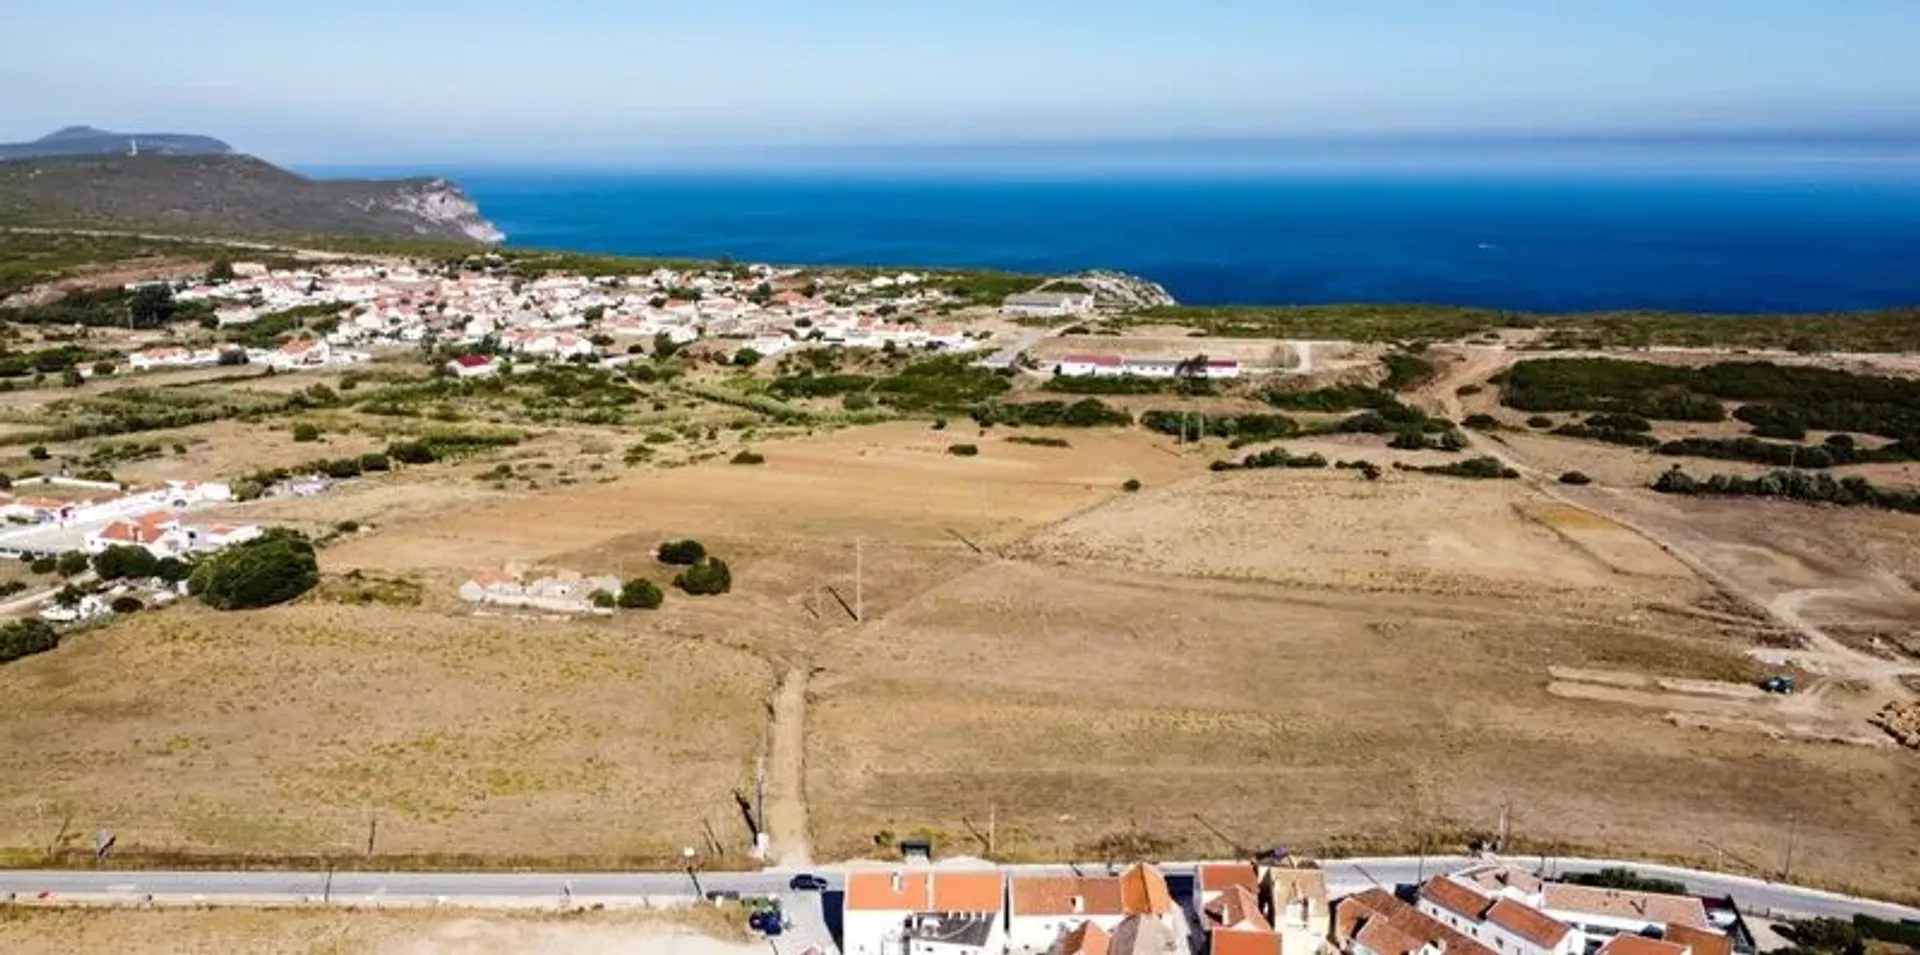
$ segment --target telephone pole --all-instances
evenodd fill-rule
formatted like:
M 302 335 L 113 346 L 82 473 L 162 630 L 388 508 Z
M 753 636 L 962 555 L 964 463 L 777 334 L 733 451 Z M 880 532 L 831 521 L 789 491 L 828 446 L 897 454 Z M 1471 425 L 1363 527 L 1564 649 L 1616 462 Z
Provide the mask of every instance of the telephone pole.
M 1797 837 L 1798 812 L 1794 812 L 1791 816 L 1782 877 L 1781 882 L 1790 882 L 1795 844 Z
M 864 623 L 863 588 L 863 538 L 856 537 L 856 570 L 854 610 L 854 616 L 857 624 Z

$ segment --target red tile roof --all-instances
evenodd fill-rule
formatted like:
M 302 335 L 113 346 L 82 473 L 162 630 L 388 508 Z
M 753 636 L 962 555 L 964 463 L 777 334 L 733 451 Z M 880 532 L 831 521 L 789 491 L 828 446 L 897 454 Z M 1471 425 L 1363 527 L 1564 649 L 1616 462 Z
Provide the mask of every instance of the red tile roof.
M 1174 905 L 1166 880 L 1157 868 L 1141 863 L 1136 863 L 1120 876 L 1123 909 L 1127 915 L 1164 915 L 1173 911 Z
M 1240 885 L 1236 885 L 1229 888 L 1204 906 L 1203 919 L 1209 926 L 1233 928 L 1249 928 L 1261 930 L 1270 930 L 1271 926 L 1260 912 L 1259 901 L 1252 890 Z
M 1083 922 L 1080 926 L 1063 938 L 1054 951 L 1054 955 L 1107 955 L 1111 941 L 1111 935 L 1094 922 Z
M 1431 879 L 1421 887 L 1419 895 L 1421 899 L 1463 917 L 1478 921 L 1483 920 L 1492 903 L 1489 898 L 1448 878 L 1442 876 Z
M 1222 929 L 1214 929 L 1210 934 L 1210 955 L 1282 955 L 1282 943 L 1281 936 L 1270 931 L 1253 931 Z
M 1016 876 L 1011 879 L 1011 914 L 1016 917 L 1031 916 L 1094 915 L 1116 916 L 1124 914 L 1120 880 L 1116 877 L 1028 876 Z
M 1720 932 L 1677 923 L 1666 925 L 1665 941 L 1690 948 L 1692 955 L 1732 955 L 1732 941 L 1728 936 Z
M 1403 902 L 1385 890 L 1376 887 L 1341 899 L 1334 909 L 1334 930 L 1336 941 L 1370 935 L 1384 945 L 1399 944 L 1406 937 L 1418 944 L 1439 944 L 1450 955 L 1494 955 L 1492 949 Z M 1388 948 L 1374 948 L 1381 955 L 1403 955 Z M 1392 928 L 1392 932 L 1374 928 L 1377 922 Z
M 1511 899 L 1502 898 L 1494 903 L 1485 916 L 1487 921 L 1539 947 L 1550 949 L 1558 945 L 1571 931 L 1571 927 L 1531 907 Z
M 1618 890 L 1550 882 L 1543 889 L 1543 909 L 1640 919 L 1652 923 L 1678 923 L 1703 928 L 1708 927 L 1704 905 L 1695 897 Z
M 1251 891 L 1257 891 L 1259 887 L 1258 873 L 1252 863 L 1233 863 L 1207 864 L 1199 866 L 1196 874 L 1197 884 L 1203 892 L 1213 892 L 1224 891 L 1233 886 L 1241 886 Z
M 931 896 L 929 886 L 930 872 L 853 872 L 847 877 L 844 906 L 849 910 L 920 912 L 926 910 Z
M 1617 935 L 1599 949 L 1599 955 L 1686 955 L 1687 950 L 1685 946 L 1635 935 Z

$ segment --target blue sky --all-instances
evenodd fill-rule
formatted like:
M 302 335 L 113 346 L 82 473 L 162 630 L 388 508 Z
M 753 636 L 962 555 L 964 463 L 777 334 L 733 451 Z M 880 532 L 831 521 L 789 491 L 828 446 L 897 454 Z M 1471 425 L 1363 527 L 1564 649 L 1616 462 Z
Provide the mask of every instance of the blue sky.
M 54 0 L 19 0 L 0 31 L 0 139 L 27 138 L 80 121 L 117 129 L 203 131 L 278 161 L 297 163 L 612 161 L 661 153 L 725 153 L 747 145 L 1460 135 L 1487 132 L 1541 134 L 1754 130 L 1920 131 L 1920 70 L 1911 46 L 1920 33 L 1920 0 L 777 0 L 382 0 Z

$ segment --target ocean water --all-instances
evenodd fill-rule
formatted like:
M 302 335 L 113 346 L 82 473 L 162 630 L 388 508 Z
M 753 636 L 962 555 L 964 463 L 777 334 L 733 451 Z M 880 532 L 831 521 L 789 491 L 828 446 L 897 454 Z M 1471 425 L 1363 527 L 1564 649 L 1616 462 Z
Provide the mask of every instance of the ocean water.
M 1548 311 L 1658 309 L 1718 312 L 1804 312 L 1920 305 L 1920 178 L 1718 177 L 1696 175 L 1305 173 L 1217 176 L 988 177 L 967 175 L 871 176 L 848 172 L 686 174 L 475 170 L 453 174 L 515 245 L 618 253 L 818 264 L 993 267 L 1043 273 L 1099 267 L 1129 271 L 1163 283 L 1185 304 L 1423 302 Z

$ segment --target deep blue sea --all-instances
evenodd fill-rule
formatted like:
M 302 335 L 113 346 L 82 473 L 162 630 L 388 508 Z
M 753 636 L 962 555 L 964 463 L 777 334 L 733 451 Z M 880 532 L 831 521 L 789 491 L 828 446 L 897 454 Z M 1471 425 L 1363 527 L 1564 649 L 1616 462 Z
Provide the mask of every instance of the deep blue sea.
M 1430 302 L 1558 311 L 1636 308 L 1723 312 L 1827 311 L 1920 304 L 1920 179 L 1676 175 L 1295 173 L 1219 176 L 980 177 L 963 174 L 868 178 L 856 173 L 714 174 L 458 171 L 454 174 L 514 245 L 639 254 L 796 263 L 995 267 L 1040 273 L 1102 267 L 1130 271 L 1163 283 L 1185 303 Z

